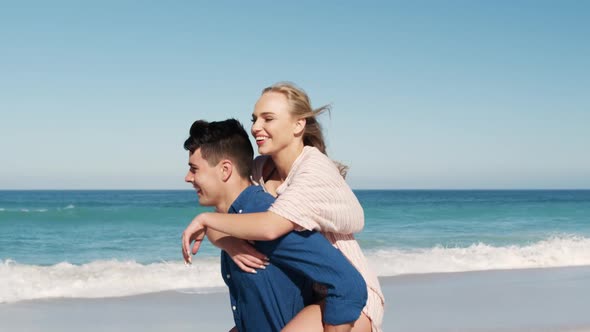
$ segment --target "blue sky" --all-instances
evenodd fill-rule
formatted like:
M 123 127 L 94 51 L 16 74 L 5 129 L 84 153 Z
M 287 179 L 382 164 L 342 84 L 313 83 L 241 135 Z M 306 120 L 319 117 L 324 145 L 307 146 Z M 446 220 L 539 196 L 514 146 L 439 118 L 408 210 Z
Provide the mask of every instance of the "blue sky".
M 457 1 L 367 2 L 311 1 L 283 2 L 111 1 L 1 1 L 0 6 L 0 189 L 182 189 L 188 154 L 181 148 L 191 123 L 197 119 L 215 120 L 235 117 L 248 125 L 253 106 L 262 88 L 280 80 L 294 81 L 308 92 L 314 105 L 333 104 L 332 116 L 322 116 L 331 157 L 350 165 L 349 182 L 353 188 L 421 189 L 430 188 L 590 188 L 590 42 L 590 1 Z

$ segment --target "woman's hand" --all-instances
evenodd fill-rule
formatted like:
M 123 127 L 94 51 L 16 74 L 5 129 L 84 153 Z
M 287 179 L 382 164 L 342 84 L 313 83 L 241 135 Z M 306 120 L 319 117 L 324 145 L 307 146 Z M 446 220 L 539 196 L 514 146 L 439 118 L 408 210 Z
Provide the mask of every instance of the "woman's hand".
M 244 240 L 232 237 L 227 237 L 222 239 L 218 242 L 222 248 L 226 251 L 239 268 L 245 272 L 256 273 L 256 269 L 265 269 L 268 264 L 268 258 L 263 254 L 256 250 L 249 241 Z
M 202 213 L 195 217 L 192 221 L 187 227 L 184 231 L 182 235 L 182 252 L 184 259 L 185 263 L 190 264 L 192 263 L 192 259 L 190 251 L 192 255 L 196 254 L 200 246 L 205 235 L 206 229 L 203 220 L 207 213 Z M 191 246 L 194 241 L 194 245 L 191 252 Z

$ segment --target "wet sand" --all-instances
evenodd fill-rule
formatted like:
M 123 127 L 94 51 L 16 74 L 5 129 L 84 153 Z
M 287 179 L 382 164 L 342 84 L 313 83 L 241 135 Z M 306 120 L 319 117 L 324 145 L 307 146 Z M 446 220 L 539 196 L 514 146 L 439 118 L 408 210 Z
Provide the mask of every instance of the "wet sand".
M 387 303 L 383 328 L 385 332 L 394 331 L 415 332 L 449 331 L 590 331 L 590 266 L 578 267 L 410 275 L 380 278 Z M 228 331 L 233 325 L 227 292 L 204 294 L 189 294 L 173 291 L 116 298 L 86 299 L 49 299 L 0 304 L 0 331 L 44 331 L 48 332 L 93 331 Z

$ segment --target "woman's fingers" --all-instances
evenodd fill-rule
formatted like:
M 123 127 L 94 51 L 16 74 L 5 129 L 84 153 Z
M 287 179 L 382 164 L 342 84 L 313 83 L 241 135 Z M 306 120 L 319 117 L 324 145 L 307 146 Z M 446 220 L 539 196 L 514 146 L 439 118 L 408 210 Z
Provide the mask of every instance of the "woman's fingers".
M 249 273 L 256 273 L 255 269 L 249 267 L 245 265 L 240 261 L 233 260 L 235 261 L 237 266 L 243 271 Z
M 262 266 L 267 265 L 268 259 L 265 255 L 256 250 L 252 245 L 246 242 L 244 242 L 243 251 L 244 254 L 248 255 L 250 260 L 251 260 L 256 264 L 260 266 Z
M 199 218 L 202 214 L 194 218 L 184 231 L 182 237 L 182 249 L 183 257 L 186 263 L 190 264 L 192 262 L 191 251 L 191 243 L 196 240 L 195 248 L 192 249 L 192 253 L 196 254 L 204 237 L 205 233 L 205 228 L 199 220 Z
M 251 273 L 256 273 L 256 269 L 265 269 L 266 265 L 262 263 L 259 259 L 253 256 L 242 254 L 241 255 L 237 255 L 233 257 L 234 262 L 240 267 L 243 271 Z
M 190 264 L 191 262 L 191 258 L 189 253 L 190 243 L 189 237 L 185 231 L 182 236 L 182 252 L 185 263 Z
M 228 241 L 225 249 L 229 254 L 233 261 L 237 264 L 239 268 L 245 272 L 256 273 L 256 269 L 264 269 L 269 264 L 266 256 L 255 249 L 254 246 L 247 241 L 233 238 L 229 239 L 233 241 Z
M 192 254 L 195 255 L 198 251 L 201 245 L 205 235 L 205 232 L 201 232 L 196 235 L 194 240 L 195 242 L 192 249 Z
M 250 254 L 245 254 L 241 256 L 243 257 L 243 259 L 249 263 L 248 266 L 250 266 L 254 268 L 261 268 L 265 265 L 264 264 L 263 260 L 257 257 Z

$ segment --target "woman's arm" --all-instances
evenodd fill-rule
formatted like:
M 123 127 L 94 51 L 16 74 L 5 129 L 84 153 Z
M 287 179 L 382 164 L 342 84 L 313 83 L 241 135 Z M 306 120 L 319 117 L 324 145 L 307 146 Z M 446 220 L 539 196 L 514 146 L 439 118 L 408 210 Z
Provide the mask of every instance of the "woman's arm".
M 203 213 L 194 218 L 184 231 L 182 237 L 182 252 L 186 263 L 191 263 L 191 253 L 196 255 L 206 231 L 209 228 L 241 239 L 248 240 L 268 241 L 276 239 L 285 234 L 295 229 L 295 225 L 290 221 L 271 212 L 263 212 L 259 213 L 233 214 L 211 213 Z M 195 243 L 191 251 L 193 242 Z
M 288 180 L 281 185 L 286 186 L 268 210 L 296 223 L 299 228 L 344 234 L 349 234 L 361 231 L 364 225 L 364 211 L 354 193 L 342 177 L 332 161 L 316 149 L 309 148 L 304 150 L 299 163 L 291 169 Z
M 204 227 L 213 229 L 217 231 L 225 233 L 235 237 L 247 240 L 264 241 L 268 241 L 276 239 L 295 229 L 295 224 L 288 220 L 272 212 L 262 212 L 258 213 L 234 214 L 208 213 L 203 213 L 196 217 L 194 221 L 199 219 Z
M 219 248 L 223 250 L 226 250 L 223 246 L 224 242 L 224 239 L 228 238 L 232 238 L 231 235 L 211 229 L 207 229 L 206 234 L 207 237 L 212 244 Z

